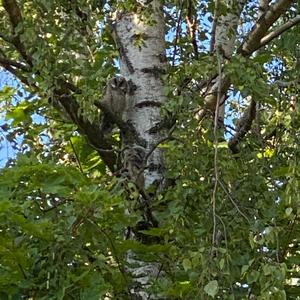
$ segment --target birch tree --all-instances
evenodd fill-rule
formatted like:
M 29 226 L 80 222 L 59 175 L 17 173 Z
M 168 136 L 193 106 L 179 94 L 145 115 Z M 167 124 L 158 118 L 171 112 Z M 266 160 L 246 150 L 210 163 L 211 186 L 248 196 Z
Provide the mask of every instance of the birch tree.
M 299 2 L 284 0 L 268 1 L 226 0 L 205 1 L 185 0 L 163 1 L 159 0 L 85 1 L 3 0 L 0 9 L 0 65 L 7 84 L 1 87 L 2 141 L 9 141 L 16 155 L 7 161 L 0 178 L 1 255 L 0 295 L 5 299 L 149 299 L 297 299 L 299 255 L 297 251 L 299 223 L 298 171 L 299 111 L 297 100 L 299 93 Z

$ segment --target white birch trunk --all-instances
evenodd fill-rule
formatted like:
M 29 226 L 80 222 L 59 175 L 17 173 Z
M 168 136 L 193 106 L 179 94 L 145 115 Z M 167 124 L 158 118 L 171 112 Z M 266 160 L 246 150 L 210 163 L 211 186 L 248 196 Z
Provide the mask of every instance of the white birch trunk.
M 123 165 L 128 170 L 130 177 L 136 181 L 140 188 L 145 189 L 154 183 L 159 189 L 164 179 L 164 160 L 162 150 L 157 148 L 153 150 L 158 141 L 162 139 L 163 134 L 161 130 L 154 130 L 162 120 L 160 112 L 162 104 L 166 101 L 163 89 L 163 83 L 160 76 L 165 72 L 166 63 L 165 48 L 165 29 L 161 1 L 159 0 L 152 0 L 148 5 L 143 8 L 152 12 L 151 19 L 151 26 L 146 22 L 150 20 L 142 20 L 141 14 L 137 14 L 130 12 L 119 12 L 116 17 L 114 28 L 114 34 L 120 53 L 120 74 L 128 81 L 132 81 L 134 88 L 133 93 L 127 97 L 127 109 L 123 116 L 123 120 L 133 128 L 135 133 L 123 137 Z M 143 290 L 158 276 L 158 265 L 153 263 L 147 263 L 139 260 L 133 252 L 129 252 L 126 260 L 129 265 L 128 270 L 135 279 L 136 285 L 130 289 L 135 299 L 156 299 L 152 296 Z M 146 197 L 140 201 L 149 202 L 152 200 Z M 146 162 L 144 158 L 149 156 Z M 133 234 L 131 238 L 135 238 Z
M 153 14 L 150 18 L 156 22 L 152 26 L 147 24 L 141 20 L 141 15 L 130 13 L 119 13 L 117 17 L 115 29 L 120 49 L 120 59 L 121 75 L 127 79 L 132 81 L 136 88 L 129 100 L 129 106 L 126 113 L 126 118 L 133 126 L 137 132 L 139 141 L 135 141 L 136 145 L 131 145 L 145 148 L 147 154 L 161 137 L 161 132 L 151 133 L 148 131 L 161 121 L 160 109 L 166 98 L 163 91 L 163 83 L 160 76 L 165 72 L 166 61 L 165 56 L 165 34 L 164 21 L 160 1 L 155 0 L 151 2 L 147 9 L 153 8 Z M 148 168 L 144 171 L 144 186 L 146 188 L 156 180 L 163 180 L 163 159 L 162 152 L 157 148 L 148 159 L 147 164 Z

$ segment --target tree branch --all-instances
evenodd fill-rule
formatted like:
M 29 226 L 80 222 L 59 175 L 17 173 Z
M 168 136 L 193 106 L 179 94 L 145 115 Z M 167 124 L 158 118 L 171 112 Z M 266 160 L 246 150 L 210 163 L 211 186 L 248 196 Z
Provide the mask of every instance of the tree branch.
M 281 26 L 280 26 L 276 28 L 272 31 L 263 37 L 260 41 L 260 47 L 262 47 L 269 43 L 272 40 L 280 35 L 284 32 L 300 22 L 300 15 L 297 15 L 297 16 L 292 19 L 291 19 Z
M 259 18 L 264 14 L 265 14 L 268 9 L 270 0 L 260 0 L 259 3 L 259 7 L 258 18 Z
M 298 84 L 300 84 L 300 78 L 290 81 L 284 81 L 278 80 L 273 83 L 276 84 L 278 87 L 283 88 L 294 86 Z
M 244 56 L 248 56 L 261 47 L 265 45 L 280 34 L 300 21 L 297 17 L 289 21 L 285 24 L 279 27 L 270 33 L 266 35 L 266 34 L 269 29 L 274 23 L 285 11 L 293 1 L 289 0 L 280 0 L 275 3 L 270 7 L 268 7 L 270 1 L 266 0 L 260 0 L 260 6 L 261 10 L 259 14 L 259 18 L 257 22 L 248 36 L 237 52 Z M 240 142 L 250 130 L 254 119 L 256 115 L 256 103 L 253 99 L 248 107 L 242 116 L 238 121 L 236 128 L 236 132 L 233 137 L 230 138 L 228 145 L 233 154 L 239 153 L 238 146 Z
M 234 51 L 235 45 L 237 38 L 237 32 L 239 21 L 241 17 L 241 13 L 247 1 L 246 0 L 226 1 L 226 14 L 221 14 L 219 5 L 222 4 L 217 0 L 216 0 L 212 33 L 210 48 L 210 52 L 220 53 L 225 59 L 230 59 Z M 218 90 L 221 89 L 220 101 L 219 114 L 224 120 L 224 105 L 226 98 L 226 94 L 231 83 L 229 78 L 223 71 L 220 79 L 217 73 L 211 78 L 214 78 L 205 90 L 204 96 L 204 109 L 198 114 L 198 119 L 202 119 L 206 112 L 205 111 L 215 112 L 217 100 L 219 94 Z M 219 88 L 219 82 L 221 82 L 221 86 Z
M 176 32 L 174 42 L 174 49 L 172 61 L 172 64 L 174 67 L 176 58 L 177 50 L 177 46 L 181 30 L 182 20 L 182 13 L 183 1 L 180 6 L 179 10 L 177 14 L 177 19 L 178 19 L 176 28 Z
M 256 112 L 256 102 L 252 99 L 251 102 L 249 106 L 244 113 L 240 119 L 238 120 L 236 128 L 236 132 L 233 137 L 231 137 L 228 143 L 229 149 L 233 152 L 231 153 L 236 154 L 239 152 L 238 147 L 238 145 L 242 138 L 244 138 L 251 128 L 254 118 L 255 120 Z
M 15 67 L 24 71 L 29 71 L 27 67 L 23 64 L 19 62 L 11 60 L 5 57 L 1 56 L 0 57 L 0 65 L 5 66 L 10 66 Z
M 113 148 L 111 144 L 105 137 L 101 129 L 100 125 L 100 121 L 92 123 L 86 120 L 79 114 L 80 108 L 78 103 L 75 98 L 74 94 L 81 94 L 81 90 L 71 83 L 62 80 L 57 84 L 61 85 L 54 90 L 54 101 L 52 102 L 53 106 L 57 108 L 57 106 L 62 107 L 64 111 L 71 120 L 78 128 L 80 133 L 84 134 L 86 136 L 89 143 L 99 154 L 105 163 L 111 171 L 114 171 L 117 159 L 117 155 Z M 19 72 L 15 67 L 10 64 L 4 59 L 0 56 L 0 65 L 6 70 L 12 74 L 24 84 L 24 85 L 34 89 L 37 94 L 41 92 L 37 86 L 28 82 L 28 79 Z
M 4 68 L 5 70 L 9 72 L 22 82 L 25 85 L 32 88 L 38 88 L 33 84 L 29 84 L 29 83 L 26 77 L 22 75 L 19 71 L 10 65 L 8 64 L 6 64 L 0 61 L 0 67 Z
M 94 121 L 96 122 L 91 123 L 83 118 L 79 113 L 80 107 L 74 96 L 74 94 L 70 92 L 70 88 L 77 89 L 79 88 L 73 86 L 69 83 L 64 82 L 66 83 L 62 83 L 61 87 L 56 89 L 54 92 L 54 97 L 56 101 L 58 101 L 73 123 L 78 127 L 79 131 L 86 136 L 88 141 L 91 146 L 97 150 L 104 162 L 112 172 L 115 170 L 115 164 L 117 160 L 117 156 L 115 151 L 113 150 L 112 145 L 105 137 L 101 129 L 100 122 L 99 120 Z
M 243 9 L 247 2 L 247 0 L 237 0 L 233 1 L 224 1 L 223 5 L 225 10 L 226 7 L 226 14 L 223 13 L 221 7 L 218 6 L 222 3 L 216 3 L 216 9 L 215 14 L 216 18 L 216 26 L 214 36 L 214 46 L 213 51 L 220 51 L 223 57 L 229 59 L 234 52 L 237 39 L 238 27 Z
M 21 55 L 30 66 L 32 66 L 32 58 L 27 54 L 26 49 L 23 43 L 21 42 L 20 35 L 21 32 L 17 32 L 17 28 L 22 21 L 22 17 L 21 12 L 17 3 L 15 0 L 2 0 L 3 6 L 7 13 L 9 17 L 9 20 L 11 24 L 12 28 L 13 37 L 11 40 L 11 42 L 19 52 Z
M 215 38 L 217 25 L 218 15 L 218 8 L 219 0 L 216 0 L 215 2 L 215 6 L 213 20 L 211 33 L 210 48 L 210 53 L 213 53 L 215 46 Z
M 269 7 L 269 0 L 261 0 L 260 3 L 262 5 L 262 9 L 266 9 L 263 13 L 263 11 L 259 14 L 260 16 L 253 28 L 246 39 L 242 44 L 237 51 L 238 54 L 242 54 L 244 56 L 249 56 L 272 39 L 276 37 L 279 31 L 283 32 L 298 22 L 298 18 L 294 18 L 273 32 L 267 35 L 266 35 L 269 29 L 274 23 L 287 9 L 293 2 L 292 0 L 279 0 Z M 215 80 L 209 87 L 206 94 L 204 94 L 205 102 L 205 108 L 213 112 L 216 104 L 217 87 L 218 85 L 216 84 L 217 80 Z M 230 85 L 230 80 L 226 77 L 222 79 L 222 93 L 225 94 Z M 240 6 L 241 8 L 245 2 L 241 0 Z M 200 120 L 202 116 L 204 111 L 204 109 L 200 115 Z M 216 44 L 216 41 L 211 41 L 211 43 Z M 214 35 L 217 33 L 211 33 Z M 214 39 L 218 39 L 215 36 Z M 215 16 L 217 13 L 215 11 Z M 263 42 L 265 44 L 260 44 Z
M 188 6 L 188 14 L 186 17 L 188 33 L 189 34 L 192 41 L 195 57 L 197 60 L 199 53 L 197 43 L 197 35 L 196 37 L 197 29 L 197 15 L 195 9 L 191 0 L 190 0 Z
M 292 0 L 278 0 L 277 2 L 270 6 L 268 10 L 264 13 L 261 16 L 257 21 L 253 28 L 249 34 L 246 39 L 239 48 L 237 52 L 245 56 L 249 56 L 255 51 L 261 47 L 261 40 L 265 35 L 269 29 L 274 23 L 287 9 L 294 1 Z
M 22 20 L 22 16 L 19 8 L 16 1 L 14 0 L 2 0 L 3 6 L 7 12 L 9 16 L 10 22 L 12 25 L 14 32 L 18 25 Z
M 64 80 L 57 80 L 55 89 L 53 93 L 53 100 L 52 104 L 61 108 L 78 128 L 80 132 L 86 136 L 91 146 L 97 150 L 104 162 L 110 170 L 114 171 L 115 165 L 117 158 L 116 153 L 112 147 L 112 145 L 104 135 L 101 128 L 99 119 L 92 123 L 91 123 L 80 115 L 80 107 L 74 95 L 80 95 L 81 91 L 78 87 L 71 83 Z M 16 0 L 3 0 L 3 7 L 7 13 L 12 33 L 12 37 L 7 37 L 2 34 L 0 36 L 3 40 L 14 46 L 29 66 L 28 69 L 21 63 L 6 59 L 5 55 L 0 56 L 0 65 L 5 69 L 14 75 L 25 85 L 35 89 L 36 93 L 44 93 L 39 87 L 30 83 L 27 77 L 18 70 L 31 72 L 31 67 L 33 67 L 33 62 L 31 57 L 28 53 L 25 46 L 21 40 L 21 36 L 25 30 L 19 25 L 22 25 L 22 14 L 19 6 Z

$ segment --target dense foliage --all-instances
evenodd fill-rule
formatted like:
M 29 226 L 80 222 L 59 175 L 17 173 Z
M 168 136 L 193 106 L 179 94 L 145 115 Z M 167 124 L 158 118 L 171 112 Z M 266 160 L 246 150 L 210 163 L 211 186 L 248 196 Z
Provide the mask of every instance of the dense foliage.
M 116 9 L 134 10 L 148 17 L 146 12 L 134 1 L 69 1 L 19 0 L 23 20 L 19 25 L 8 17 L 6 6 L 0 7 L 0 63 L 3 68 L 2 76 L 8 76 L 3 69 L 10 71 L 15 77 L 13 84 L 3 86 L 0 93 L 2 121 L 1 125 L 2 141 L 9 141 L 16 155 L 7 161 L 0 174 L 0 299 L 131 299 L 128 292 L 132 283 L 126 264 L 128 250 L 135 251 L 142 260 L 156 262 L 162 271 L 149 288 L 150 292 L 171 299 L 300 299 L 299 268 L 300 225 L 300 171 L 299 167 L 300 151 L 299 69 L 300 26 L 294 26 L 250 57 L 237 53 L 228 59 L 210 53 L 209 44 L 215 1 L 166 1 L 164 8 L 165 15 L 168 65 L 167 74 L 162 74 L 169 102 L 162 109 L 162 114 L 176 119 L 168 137 L 158 145 L 166 153 L 166 175 L 171 183 L 167 189 L 158 192 L 149 188 L 147 192 L 154 195 L 151 209 L 160 226 L 152 228 L 144 226 L 139 207 L 139 191 L 134 183 L 116 175 L 99 156 L 91 127 L 99 117 L 99 110 L 92 104 L 102 95 L 106 80 L 119 71 L 118 52 L 108 29 L 108 15 Z M 199 107 L 203 107 L 204 99 L 201 84 L 220 72 L 230 79 L 224 124 L 217 126 L 211 113 L 199 119 Z M 67 83 L 83 91 L 75 96 L 78 106 L 74 119 L 67 118 L 55 102 L 55 95 L 64 93 Z M 254 99 L 257 106 L 256 118 L 232 150 L 228 143 L 238 130 L 241 117 Z M 240 44 L 255 22 L 258 12 L 256 1 L 249 1 L 243 11 L 239 33 Z M 273 26 L 280 26 L 299 13 L 299 5 L 295 1 Z M 198 21 L 197 36 L 191 35 L 188 26 L 191 15 Z M 136 229 L 137 240 L 126 239 L 126 230 L 129 226 Z M 116 130 L 112 145 L 117 145 L 121 137 Z M 19 48 L 24 44 L 29 51 L 30 59 Z

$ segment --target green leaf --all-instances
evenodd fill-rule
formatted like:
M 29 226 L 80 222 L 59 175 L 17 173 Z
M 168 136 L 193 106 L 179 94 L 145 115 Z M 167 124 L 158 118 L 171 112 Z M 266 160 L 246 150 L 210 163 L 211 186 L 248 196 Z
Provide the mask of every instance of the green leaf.
M 286 216 L 290 216 L 293 211 L 293 208 L 291 207 L 289 207 L 285 209 L 285 212 Z
M 222 258 L 219 263 L 219 266 L 222 271 L 225 265 L 225 261 L 224 258 Z
M 249 284 L 252 283 L 257 282 L 259 278 L 260 274 L 258 271 L 254 270 L 252 271 L 249 273 L 248 273 L 247 277 L 247 281 Z
M 205 285 L 204 290 L 207 294 L 213 298 L 216 296 L 219 290 L 218 281 L 216 280 L 212 280 L 214 281 L 210 281 L 209 283 Z
M 190 259 L 185 258 L 185 260 L 184 258 L 182 264 L 185 271 L 187 271 L 191 269 L 192 268 L 192 264 L 190 260 Z
M 12 96 L 14 95 L 15 91 L 15 89 L 7 85 L 3 87 L 1 91 L 0 89 L 0 102 L 5 101 L 7 102 L 12 100 Z
M 278 168 L 277 169 L 273 171 L 273 175 L 277 177 L 281 177 L 289 175 L 290 171 L 290 167 L 286 166 Z
M 26 120 L 31 117 L 27 114 L 26 110 L 28 106 L 27 105 L 23 106 L 19 106 L 18 107 L 14 109 L 10 112 L 6 114 L 6 120 L 12 119 L 13 121 L 13 125 L 15 126 Z

